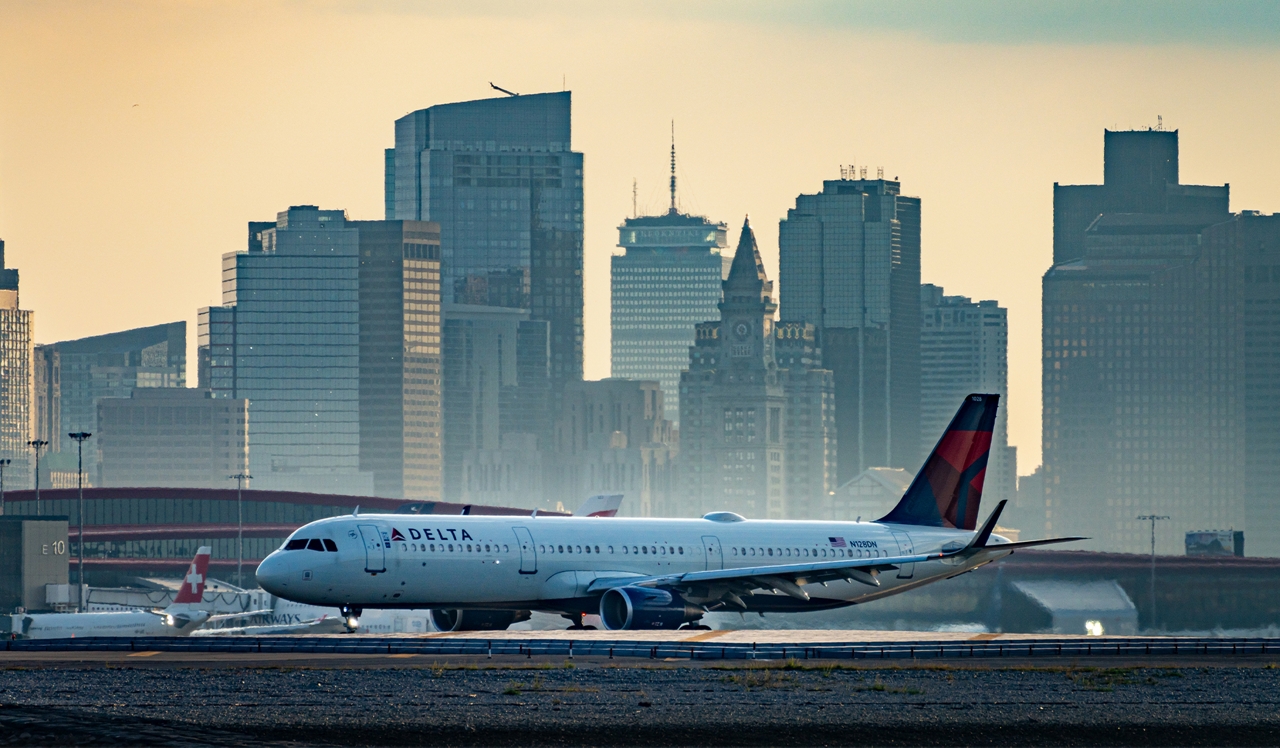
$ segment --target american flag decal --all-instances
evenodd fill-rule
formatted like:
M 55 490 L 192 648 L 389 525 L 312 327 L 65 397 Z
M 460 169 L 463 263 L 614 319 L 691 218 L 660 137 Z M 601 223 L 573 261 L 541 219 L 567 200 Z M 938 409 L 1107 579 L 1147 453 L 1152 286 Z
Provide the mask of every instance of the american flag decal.
M 843 548 L 848 547 L 844 538 L 833 537 L 829 537 L 829 540 L 832 547 L 839 548 Z

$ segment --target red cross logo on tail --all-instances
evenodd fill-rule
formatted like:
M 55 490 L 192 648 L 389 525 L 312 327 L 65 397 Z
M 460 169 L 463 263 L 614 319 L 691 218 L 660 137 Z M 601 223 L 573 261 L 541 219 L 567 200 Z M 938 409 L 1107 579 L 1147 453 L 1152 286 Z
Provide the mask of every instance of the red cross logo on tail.
M 175 598 L 173 603 L 198 603 L 202 601 L 206 582 L 211 550 L 209 546 L 202 546 L 198 550 L 196 555 L 189 567 L 182 584 Z

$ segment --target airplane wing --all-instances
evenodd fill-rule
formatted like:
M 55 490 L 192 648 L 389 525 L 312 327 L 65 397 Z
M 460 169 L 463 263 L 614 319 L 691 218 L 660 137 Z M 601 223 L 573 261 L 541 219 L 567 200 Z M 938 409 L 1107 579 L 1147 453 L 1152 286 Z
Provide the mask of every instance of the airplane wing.
M 881 572 L 895 570 L 902 564 L 923 562 L 944 557 L 943 553 L 924 554 L 805 563 L 786 564 L 690 572 L 678 574 L 643 577 L 608 577 L 595 579 L 588 587 L 588 593 L 602 592 L 610 588 L 630 585 L 679 588 L 700 585 L 726 587 L 726 599 L 733 601 L 738 594 L 752 594 L 755 589 L 776 590 L 801 600 L 809 601 L 809 596 L 800 585 L 842 580 L 850 580 L 877 587 L 881 585 L 878 576 Z
M 262 610 L 248 611 L 236 613 L 212 615 L 207 619 L 207 623 L 218 621 L 230 620 L 240 618 L 246 618 L 259 615 L 265 615 L 273 613 L 273 609 L 260 609 Z
M 325 615 L 315 620 L 293 624 L 266 625 L 216 629 L 201 629 L 193 632 L 192 636 L 203 637 L 248 636 L 314 634 L 321 633 L 346 633 L 348 630 L 342 617 Z
M 896 570 L 900 565 L 947 558 L 971 558 L 978 555 L 1083 539 L 1073 537 L 988 545 L 993 530 L 1006 502 L 1002 500 L 967 544 L 957 543 L 936 553 L 857 559 L 712 570 L 644 577 L 625 576 L 598 578 L 588 586 L 588 592 L 602 592 L 613 587 L 634 585 L 650 587 L 667 587 L 683 591 L 695 587 L 703 588 L 704 593 L 698 597 L 717 597 L 741 608 L 747 608 L 739 596 L 761 589 L 778 591 L 806 602 L 811 598 L 801 585 L 843 580 L 855 581 L 875 587 L 881 586 L 878 576 L 882 572 Z

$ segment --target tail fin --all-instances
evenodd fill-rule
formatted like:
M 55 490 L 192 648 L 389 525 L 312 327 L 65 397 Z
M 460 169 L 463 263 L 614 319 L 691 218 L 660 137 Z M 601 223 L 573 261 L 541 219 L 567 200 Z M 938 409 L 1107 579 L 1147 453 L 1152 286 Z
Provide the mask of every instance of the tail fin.
M 573 516 L 608 517 L 615 517 L 624 497 L 623 493 L 611 495 L 596 495 L 589 498 L 574 512 Z
M 174 600 L 175 604 L 201 603 L 205 587 L 211 552 L 211 548 L 207 546 L 200 546 L 183 580 L 179 591 Z
M 941 527 L 969 530 L 975 529 L 999 399 L 998 394 L 972 394 L 967 396 L 946 430 L 899 503 L 880 522 Z

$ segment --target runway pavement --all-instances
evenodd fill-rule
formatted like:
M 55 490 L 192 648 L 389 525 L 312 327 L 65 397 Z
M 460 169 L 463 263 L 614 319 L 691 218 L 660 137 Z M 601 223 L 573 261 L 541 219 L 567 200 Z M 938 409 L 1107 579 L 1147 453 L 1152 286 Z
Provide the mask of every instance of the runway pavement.
M 3 643 L 5 660 L 60 662 L 61 655 L 83 655 L 91 660 L 109 661 L 125 657 L 164 655 L 163 660 L 251 662 L 263 660 L 402 657 L 459 657 L 492 660 L 563 658 L 682 660 L 694 662 L 745 661 L 960 662 L 968 661 L 1005 662 L 1020 660 L 1051 662 L 1106 660 L 1180 662 L 1251 659 L 1269 661 L 1280 658 L 1280 638 L 1108 637 L 816 630 L 613 631 L 558 630 L 544 631 L 451 632 L 420 635 L 366 636 L 345 635 L 248 637 L 89 638 L 58 640 L 10 640 Z

